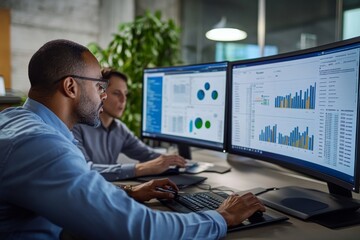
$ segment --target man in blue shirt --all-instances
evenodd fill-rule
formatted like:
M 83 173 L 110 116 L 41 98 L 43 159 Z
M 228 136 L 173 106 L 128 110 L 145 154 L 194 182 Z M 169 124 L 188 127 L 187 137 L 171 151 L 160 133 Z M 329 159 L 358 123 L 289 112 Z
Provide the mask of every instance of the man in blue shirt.
M 240 196 L 232 195 L 215 211 L 207 211 L 199 213 L 181 214 L 168 212 L 154 211 L 139 203 L 154 198 L 172 198 L 172 194 L 156 191 L 157 187 L 167 188 L 176 186 L 166 179 L 146 183 L 124 190 L 104 180 L 98 172 L 90 170 L 70 131 L 76 122 L 82 122 L 96 127 L 99 123 L 99 114 L 102 110 L 102 101 L 106 98 L 105 87 L 107 81 L 101 78 L 100 65 L 87 48 L 68 40 L 55 40 L 47 43 L 38 50 L 30 60 L 28 72 L 31 85 L 27 100 L 22 107 L 7 109 L 0 113 L 0 239 L 58 239 L 62 229 L 87 239 L 210 239 L 222 238 L 226 233 L 227 226 L 237 225 L 257 211 L 265 211 L 264 207 L 256 197 L 250 193 Z
M 185 167 L 185 160 L 181 157 L 177 155 L 162 155 L 156 152 L 141 141 L 129 130 L 125 124 L 118 119 L 122 116 L 126 106 L 128 90 L 127 85 L 127 76 L 122 73 L 110 68 L 104 68 L 102 71 L 102 76 L 110 81 L 106 91 L 107 97 L 103 105 L 103 111 L 100 115 L 101 124 L 97 127 L 92 127 L 87 124 L 76 124 L 72 130 L 75 138 L 79 141 L 78 146 L 83 153 L 91 168 L 100 172 L 111 172 L 116 173 L 118 179 L 124 179 L 147 175 L 151 175 L 163 173 L 171 166 Z M 117 160 L 120 153 L 121 153 L 132 159 L 140 161 L 138 163 L 117 163 Z

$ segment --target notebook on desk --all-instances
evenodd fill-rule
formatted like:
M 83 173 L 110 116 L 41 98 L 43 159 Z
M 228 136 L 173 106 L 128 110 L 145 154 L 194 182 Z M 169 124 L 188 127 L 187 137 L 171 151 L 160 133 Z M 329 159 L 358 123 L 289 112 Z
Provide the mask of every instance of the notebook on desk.
M 185 213 L 203 211 L 209 210 L 213 210 L 217 209 L 220 204 L 228 197 L 228 194 L 223 192 L 214 192 L 206 191 L 208 192 L 186 193 L 181 193 L 172 200 L 158 200 L 163 204 L 169 208 L 176 212 Z M 289 219 L 285 216 L 277 213 L 270 209 L 266 209 L 268 210 L 260 216 L 249 218 L 244 221 L 239 225 L 232 227 L 228 228 L 228 232 L 230 232 L 244 229 L 285 221 Z

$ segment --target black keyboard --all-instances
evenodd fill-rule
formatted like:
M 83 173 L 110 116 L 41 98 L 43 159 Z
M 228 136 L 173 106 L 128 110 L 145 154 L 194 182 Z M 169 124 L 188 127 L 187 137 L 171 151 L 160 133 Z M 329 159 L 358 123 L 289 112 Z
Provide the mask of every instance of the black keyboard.
M 184 193 L 177 195 L 174 199 L 170 200 L 158 200 L 163 204 L 171 209 L 176 212 L 183 213 L 196 212 L 200 211 L 213 210 L 217 209 L 222 202 L 228 197 L 228 194 L 223 192 L 213 192 L 207 191 L 209 192 L 188 193 Z M 261 225 L 277 222 L 288 220 L 286 216 L 281 215 L 269 209 L 262 215 L 264 216 L 251 221 L 249 219 L 245 220 L 242 224 L 228 229 L 228 232 Z
M 227 199 L 228 194 L 222 192 L 216 194 L 212 192 L 199 192 L 201 193 L 186 194 L 182 195 L 178 195 L 174 200 L 181 205 L 182 205 L 194 212 L 198 211 L 213 210 L 217 209 L 224 200 L 226 197 Z M 182 209 L 176 209 L 181 212 Z

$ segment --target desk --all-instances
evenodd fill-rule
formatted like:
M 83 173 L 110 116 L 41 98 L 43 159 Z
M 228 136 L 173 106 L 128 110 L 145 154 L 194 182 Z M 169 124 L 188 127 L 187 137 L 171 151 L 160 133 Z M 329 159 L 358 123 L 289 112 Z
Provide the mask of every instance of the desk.
M 198 161 L 204 161 L 213 163 L 224 166 L 231 166 L 232 168 L 230 172 L 224 174 L 210 173 L 200 173 L 199 175 L 209 178 L 204 182 L 214 187 L 219 186 L 225 186 L 243 191 L 244 190 L 259 187 L 267 188 L 272 187 L 282 187 L 292 185 L 299 185 L 303 187 L 321 190 L 327 192 L 327 184 L 309 178 L 305 176 L 285 169 L 272 164 L 243 157 L 229 157 L 227 160 L 227 155 L 222 153 L 205 150 L 193 150 L 192 155 L 193 160 Z M 224 239 L 280 239 L 288 240 L 303 239 L 309 240 L 316 239 L 337 240 L 360 239 L 360 225 L 333 230 L 311 222 L 306 222 L 289 216 L 290 219 L 286 222 L 230 233 Z M 152 208 L 164 210 L 168 210 L 155 200 L 147 204 Z M 354 198 L 360 199 L 360 195 L 352 193 Z M 202 190 L 193 188 L 189 191 Z
M 213 152 L 202 150 L 193 152 L 193 159 L 197 161 L 205 161 L 214 163 L 225 166 L 230 165 L 232 168 L 231 172 L 224 174 L 202 173 L 201 175 L 208 177 L 207 183 L 215 186 L 219 184 L 236 189 L 243 190 L 259 187 L 267 188 L 274 187 L 283 187 L 291 185 L 297 185 L 302 187 L 315 189 L 327 192 L 327 185 L 323 182 L 318 181 L 269 163 L 254 160 L 247 157 L 229 156 L 227 160 L 227 154 Z M 306 222 L 290 216 L 287 222 L 231 233 L 227 235 L 226 239 L 318 239 L 324 239 L 328 240 L 333 239 L 359 239 L 360 235 L 360 225 L 333 230 L 311 222 Z M 360 199 L 360 194 L 353 194 L 354 198 Z

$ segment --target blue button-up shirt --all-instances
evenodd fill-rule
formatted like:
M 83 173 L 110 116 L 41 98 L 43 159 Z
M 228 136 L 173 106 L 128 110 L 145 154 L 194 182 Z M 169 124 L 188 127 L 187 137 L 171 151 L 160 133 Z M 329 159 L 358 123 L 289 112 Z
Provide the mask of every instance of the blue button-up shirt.
M 7 109 L 0 113 L 0 239 L 58 239 L 61 228 L 89 239 L 214 239 L 225 236 L 227 228 L 224 219 L 215 211 L 209 211 L 201 213 L 180 214 L 152 210 L 130 198 L 125 192 L 112 184 L 105 181 L 98 172 L 90 170 L 80 150 L 76 147 L 74 137 L 64 123 L 51 111 L 43 105 L 29 98 L 23 107 Z

